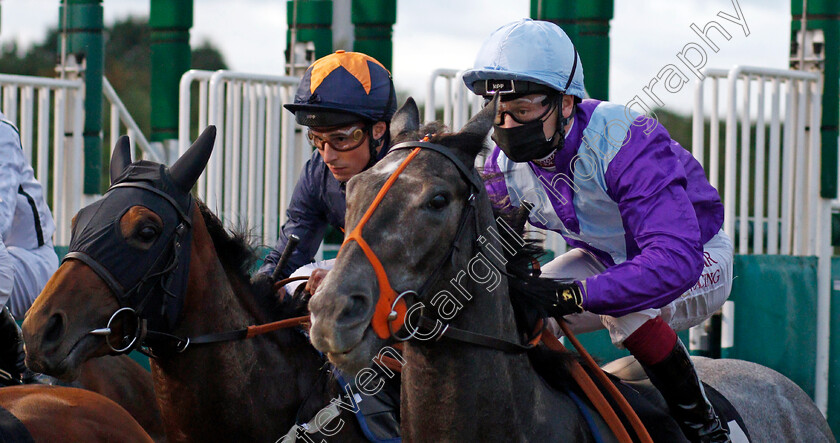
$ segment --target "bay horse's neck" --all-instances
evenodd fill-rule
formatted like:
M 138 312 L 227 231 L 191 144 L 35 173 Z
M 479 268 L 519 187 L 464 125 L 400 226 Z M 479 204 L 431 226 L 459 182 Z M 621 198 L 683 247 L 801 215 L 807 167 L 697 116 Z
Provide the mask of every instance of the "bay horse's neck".
M 316 353 L 297 332 L 289 329 L 246 340 L 233 341 L 188 348 L 184 353 L 152 361 L 152 367 L 156 390 L 169 441 L 275 441 L 284 435 L 294 424 L 295 415 L 303 400 L 313 389 L 312 401 L 326 403 L 329 397 L 323 385 L 315 386 L 321 363 Z M 182 316 L 174 334 L 187 337 L 242 328 L 255 323 L 254 304 L 244 285 L 226 272 L 219 260 L 201 215 L 196 208 L 193 215 L 194 222 L 189 281 Z
M 568 397 L 550 389 L 534 370 L 525 354 L 512 354 L 445 339 L 437 342 L 408 342 L 405 348 L 406 366 L 402 375 L 402 389 L 401 410 L 403 437 L 411 441 L 521 441 L 525 440 L 552 441 L 579 441 L 587 438 L 579 423 L 579 414 Z M 501 274 L 501 281 L 495 289 L 487 291 L 489 284 L 479 284 L 466 275 L 459 281 L 473 299 L 463 301 L 464 307 L 451 322 L 451 326 L 519 343 L 512 306 L 508 296 L 506 278 Z M 461 267 L 441 271 L 444 276 L 456 275 L 478 251 L 473 249 L 473 237 L 459 243 L 458 251 L 472 251 L 470 256 L 456 261 Z M 459 292 L 448 282 L 438 287 L 453 293 Z M 499 244 L 495 242 L 496 251 L 503 251 Z M 482 226 L 488 226 L 486 213 Z

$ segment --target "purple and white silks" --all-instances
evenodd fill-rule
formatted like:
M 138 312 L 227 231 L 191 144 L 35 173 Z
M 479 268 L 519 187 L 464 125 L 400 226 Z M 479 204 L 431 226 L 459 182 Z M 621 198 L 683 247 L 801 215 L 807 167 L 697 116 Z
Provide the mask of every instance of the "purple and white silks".
M 576 107 L 573 125 L 565 141 L 565 147 L 555 154 L 556 171 L 548 172 L 531 163 L 514 163 L 496 146 L 485 163 L 486 188 L 494 205 L 516 209 L 525 200 L 535 205 L 529 221 L 534 226 L 560 233 L 570 246 L 589 250 L 605 264 L 607 271 L 579 282 L 584 292 L 584 308 L 595 313 L 618 316 L 648 308 L 661 308 L 696 284 L 703 268 L 702 246 L 718 232 L 723 223 L 723 208 L 718 193 L 709 183 L 700 164 L 668 134 L 658 122 L 628 110 L 622 105 L 594 100 L 585 100 Z

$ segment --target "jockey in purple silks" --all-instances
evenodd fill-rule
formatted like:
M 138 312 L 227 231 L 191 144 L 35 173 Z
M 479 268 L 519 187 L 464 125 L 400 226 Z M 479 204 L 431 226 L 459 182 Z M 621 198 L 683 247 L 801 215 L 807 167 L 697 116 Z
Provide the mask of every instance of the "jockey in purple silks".
M 495 94 L 501 96 L 492 139 L 497 143 L 485 163 L 487 193 L 499 210 L 514 210 L 527 201 L 534 206 L 529 222 L 536 227 L 560 233 L 573 249 L 543 266 L 542 276 L 569 280 L 558 292 L 554 317 L 564 317 L 574 331 L 584 332 L 607 327 L 614 345 L 628 349 L 643 366 L 690 440 L 708 442 L 730 441 L 727 433 L 709 402 L 687 352 L 674 331 L 698 325 L 720 308 L 731 290 L 733 254 L 731 241 L 722 230 L 723 208 L 718 193 L 707 180 L 701 165 L 654 120 L 617 104 L 584 98 L 583 66 L 573 44 L 561 28 L 551 23 L 524 19 L 504 26 L 493 32 L 480 49 L 473 68 L 462 76 L 468 88 L 490 100 Z

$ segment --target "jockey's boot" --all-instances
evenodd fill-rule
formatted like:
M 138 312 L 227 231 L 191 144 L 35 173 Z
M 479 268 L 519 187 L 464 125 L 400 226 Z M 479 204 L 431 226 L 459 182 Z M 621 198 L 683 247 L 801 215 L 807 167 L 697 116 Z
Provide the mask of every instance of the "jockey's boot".
M 20 384 L 21 378 L 26 369 L 24 361 L 25 355 L 21 330 L 15 321 L 8 308 L 4 306 L 0 312 L 0 369 L 8 373 L 13 384 Z
M 677 421 L 687 438 L 693 442 L 731 442 L 728 432 L 723 426 L 707 397 L 688 352 L 678 337 L 672 351 L 661 361 L 652 365 L 641 364 L 652 382 L 660 392 L 666 401 L 673 416 Z

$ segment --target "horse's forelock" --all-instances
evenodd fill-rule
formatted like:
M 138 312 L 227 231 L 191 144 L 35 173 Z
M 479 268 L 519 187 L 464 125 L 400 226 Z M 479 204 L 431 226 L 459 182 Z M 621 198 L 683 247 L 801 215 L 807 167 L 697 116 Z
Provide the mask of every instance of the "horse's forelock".
M 409 141 L 419 141 L 429 135 L 429 141 L 450 148 L 457 153 L 459 152 L 470 158 L 475 158 L 481 151 L 484 147 L 485 136 L 468 133 L 451 133 L 447 127 L 441 122 L 434 121 L 427 124 L 415 131 L 401 133 L 393 140 L 393 144 Z
M 438 137 L 438 134 L 443 135 L 449 130 L 444 124 L 435 121 L 427 124 L 414 131 L 410 131 L 402 132 L 393 140 L 393 144 L 410 141 L 417 141 L 421 140 L 427 135 L 434 139 Z
M 485 136 L 467 132 L 468 133 L 461 132 L 457 133 L 438 133 L 432 137 L 430 141 L 443 145 L 463 154 L 473 161 L 479 153 L 485 148 Z

